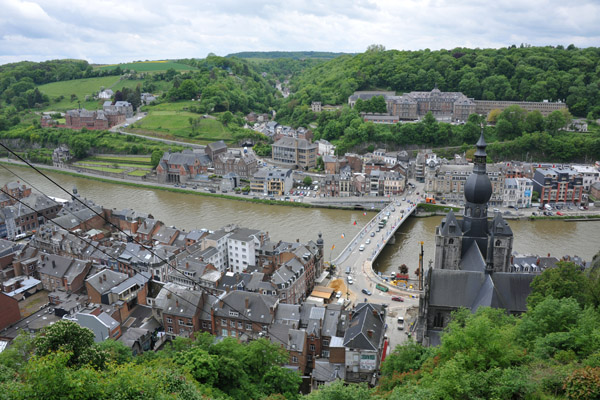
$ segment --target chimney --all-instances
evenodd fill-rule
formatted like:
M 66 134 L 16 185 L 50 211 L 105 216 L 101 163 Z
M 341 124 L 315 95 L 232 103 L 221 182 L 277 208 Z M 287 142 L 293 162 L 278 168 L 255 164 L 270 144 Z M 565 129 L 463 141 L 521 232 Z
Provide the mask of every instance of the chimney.
M 52 260 L 52 268 L 56 268 L 56 265 L 55 260 Z
M 171 299 L 171 294 L 169 291 L 167 294 L 167 298 L 170 299 Z
M 99 279 L 99 283 L 102 283 L 102 276 L 100 276 Z
M 107 274 L 103 273 L 103 278 L 105 282 L 107 279 L 106 275 Z
M 177 298 L 176 301 L 176 307 L 179 307 L 179 302 Z
M 189 262 L 186 262 L 186 269 L 189 269 Z
M 370 338 L 373 336 L 373 330 L 369 330 L 371 329 L 367 330 L 367 333 Z
M 219 307 L 222 308 L 223 308 L 224 304 L 223 300 L 219 300 Z
M 245 299 L 245 308 L 246 310 L 249 309 L 249 299 L 247 296 Z

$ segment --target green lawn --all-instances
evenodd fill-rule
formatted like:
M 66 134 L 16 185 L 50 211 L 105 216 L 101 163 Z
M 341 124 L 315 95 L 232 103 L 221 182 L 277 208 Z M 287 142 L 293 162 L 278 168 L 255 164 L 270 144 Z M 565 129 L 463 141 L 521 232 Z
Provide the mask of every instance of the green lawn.
M 196 68 L 183 64 L 171 61 L 148 61 L 146 62 L 137 62 L 120 64 L 108 65 L 98 67 L 98 69 L 103 70 L 110 70 L 114 69 L 119 65 L 122 70 L 130 70 L 132 69 L 138 72 L 162 72 L 166 71 L 171 68 L 175 69 L 177 71 L 188 71 Z
M 105 172 L 118 173 L 122 173 L 126 171 L 124 169 L 116 168 L 102 167 L 98 167 L 86 166 L 85 168 L 89 169 L 94 170 Z
M 130 172 L 126 175 L 135 176 L 144 176 L 148 174 L 148 171 L 144 170 L 137 170 Z
M 167 102 L 155 105 L 142 107 L 142 110 L 150 112 L 153 111 L 186 111 L 190 106 L 198 104 L 197 102 L 191 101 L 178 101 L 174 102 Z
M 103 100 L 85 101 L 86 95 L 92 96 L 93 93 L 99 92 L 101 87 L 108 88 L 112 88 L 114 92 L 124 87 L 135 88 L 137 84 L 141 84 L 142 80 L 127 80 L 119 81 L 119 77 L 116 76 L 89 78 L 66 81 L 57 82 L 41 85 L 38 87 L 40 91 L 46 94 L 50 97 L 50 104 L 41 111 L 65 111 L 71 109 L 77 108 L 79 104 L 84 108 L 92 110 L 102 108 Z M 77 99 L 71 101 L 71 94 L 76 94 Z M 54 100 L 62 95 L 65 98 L 57 102 Z
M 84 162 L 77 162 L 74 164 L 83 166 L 87 168 L 90 166 L 107 166 L 111 167 L 116 164 L 120 168 L 134 168 L 145 169 L 149 170 L 153 168 L 149 165 L 145 166 L 137 164 L 125 163 L 118 162 L 98 161 L 91 161 L 87 162 L 83 161 Z
M 163 135 L 179 137 L 191 139 L 195 141 L 208 143 L 220 140 L 228 142 L 234 140 L 231 134 L 219 121 L 212 119 L 201 119 L 196 135 L 190 138 L 191 128 L 189 122 L 189 118 L 202 118 L 199 114 L 183 111 L 162 111 L 153 109 L 148 112 L 148 116 L 135 123 L 134 132 L 147 133 L 155 132 Z
M 97 156 L 89 157 L 82 161 L 102 161 L 114 163 L 116 162 L 120 164 L 121 163 L 137 164 L 137 166 L 144 165 L 151 166 L 151 158 L 148 156 L 126 157 L 123 157 L 116 155 L 114 156 Z

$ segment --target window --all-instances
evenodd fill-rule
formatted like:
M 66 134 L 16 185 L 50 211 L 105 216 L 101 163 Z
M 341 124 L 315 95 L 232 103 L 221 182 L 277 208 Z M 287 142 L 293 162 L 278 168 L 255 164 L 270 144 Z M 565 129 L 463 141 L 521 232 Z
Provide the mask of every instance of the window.
M 228 335 L 228 330 L 226 329 L 222 329 L 222 335 L 223 337 L 227 337 Z
M 173 327 L 172 326 L 168 326 L 168 331 L 169 333 L 173 333 Z
M 330 354 L 330 352 L 325 350 L 323 350 L 322 353 L 322 357 L 327 358 L 329 358 Z
M 168 323 L 172 323 L 173 322 L 172 318 L 168 317 L 166 319 L 167 324 Z
M 227 324 L 227 320 L 226 319 L 222 319 L 221 324 L 222 325 L 226 326 Z
M 243 323 L 240 321 L 238 321 L 238 329 L 241 329 L 239 330 L 243 329 Z
M 233 329 L 234 328 L 236 327 L 236 322 L 232 320 L 231 322 L 230 320 L 230 325 Z
M 185 325 L 185 321 L 183 319 L 179 319 L 179 325 Z
M 248 323 L 246 323 L 246 330 L 251 330 L 252 328 L 252 324 Z
M 315 351 L 315 346 L 314 344 L 310 344 L 309 348 L 311 352 L 312 351 Z
M 202 322 L 202 327 L 203 329 L 207 329 L 208 327 L 208 323 L 206 322 Z
M 329 339 L 324 339 L 323 342 L 323 346 L 329 346 L 329 341 L 330 343 Z
M 292 363 L 298 363 L 298 358 L 296 356 L 292 356 Z

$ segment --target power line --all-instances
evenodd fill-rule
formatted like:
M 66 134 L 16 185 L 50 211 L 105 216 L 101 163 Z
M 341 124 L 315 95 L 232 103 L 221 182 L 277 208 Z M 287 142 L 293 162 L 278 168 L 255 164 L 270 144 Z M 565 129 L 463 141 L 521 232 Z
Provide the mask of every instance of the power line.
M 96 215 L 100 217 L 111 226 L 123 234 L 129 239 L 147 250 L 154 256 L 165 263 L 181 275 L 189 279 L 199 286 L 199 291 L 211 295 L 200 284 L 200 282 L 193 279 L 183 273 L 180 269 L 175 266 L 170 265 L 169 260 L 166 260 L 157 254 L 151 249 L 149 249 L 138 241 L 132 236 L 118 227 L 101 214 L 100 214 L 86 203 L 82 201 L 77 197 L 71 197 L 75 200 L 91 211 Z M 39 174 L 46 178 L 52 183 L 70 196 L 72 195 L 59 184 L 33 165 L 28 161 L 24 159 L 0 141 L 0 146 L 1 146 Z M 226 302 L 221 298 L 218 299 L 221 301 L 232 309 L 250 320 L 246 313 Z M 112 258 L 118 261 L 115 257 L 110 255 L 82 238 L 80 239 Z M 174 292 L 166 289 L 170 293 L 174 294 L 178 297 L 193 305 L 193 304 Z M 50 221 L 65 230 L 68 231 L 68 229 L 64 228 L 54 221 Z M 15 173 L 4 166 L 3 167 L 8 170 L 16 176 L 21 178 Z M 36 189 L 45 196 L 48 197 L 43 191 Z M 23 203 L 20 200 L 16 199 L 19 203 Z M 280 339 L 273 335 L 274 338 Z

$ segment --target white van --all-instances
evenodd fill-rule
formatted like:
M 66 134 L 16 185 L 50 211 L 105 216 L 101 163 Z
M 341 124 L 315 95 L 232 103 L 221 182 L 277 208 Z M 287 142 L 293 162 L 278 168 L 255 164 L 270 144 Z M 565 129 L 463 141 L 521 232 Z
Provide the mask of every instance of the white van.
M 360 252 L 364 251 L 365 247 L 364 244 L 361 244 L 359 247 L 359 251 L 362 251 Z

